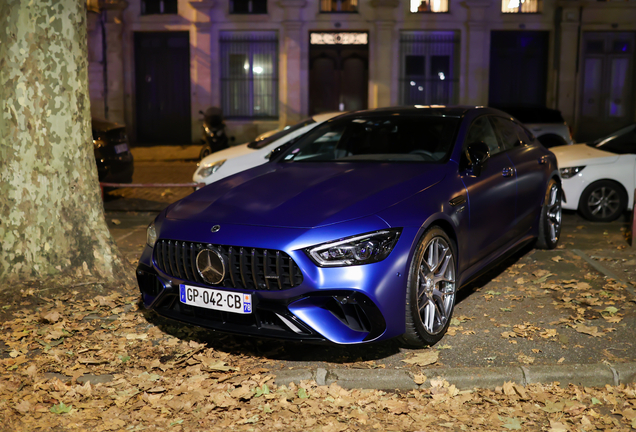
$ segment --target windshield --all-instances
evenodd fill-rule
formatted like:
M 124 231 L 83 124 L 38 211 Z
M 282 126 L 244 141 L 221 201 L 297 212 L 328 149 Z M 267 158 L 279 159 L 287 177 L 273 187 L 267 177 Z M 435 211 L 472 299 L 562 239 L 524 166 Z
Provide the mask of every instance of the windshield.
M 416 115 L 390 115 L 378 116 L 367 116 L 349 117 L 324 124 L 307 133 L 285 151 L 278 161 L 293 162 L 337 161 L 342 162 L 368 161 L 385 162 L 444 162 L 452 150 L 454 135 L 461 119 Z
M 586 144 L 589 146 L 597 148 L 606 151 L 618 154 L 625 154 L 636 153 L 636 124 L 633 124 L 617 131 L 607 136 Z
M 263 148 L 277 140 L 303 127 L 316 122 L 312 118 L 308 118 L 294 125 L 285 127 L 284 129 L 262 140 L 252 142 L 248 144 L 248 148 L 257 149 Z

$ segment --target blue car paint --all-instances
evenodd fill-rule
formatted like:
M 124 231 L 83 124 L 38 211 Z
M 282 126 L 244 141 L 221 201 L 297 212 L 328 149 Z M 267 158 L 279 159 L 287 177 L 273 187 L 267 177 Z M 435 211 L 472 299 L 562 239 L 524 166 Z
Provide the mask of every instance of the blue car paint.
M 477 116 L 495 110 L 466 110 L 457 134 L 455 148 L 445 164 L 400 163 L 271 163 L 240 173 L 208 186 L 167 208 L 156 218 L 155 225 L 159 238 L 214 244 L 276 249 L 288 253 L 303 272 L 303 281 L 300 285 L 284 291 L 236 290 L 252 294 L 255 304 L 271 302 L 280 304 L 293 315 L 294 322 L 308 326 L 316 334 L 306 339 L 322 339 L 341 344 L 367 342 L 399 336 L 405 331 L 405 295 L 409 268 L 416 245 L 423 234 L 433 224 L 442 226 L 456 243 L 459 287 L 509 250 L 538 234 L 538 217 L 547 183 L 550 178 L 558 178 L 555 157 L 538 143 L 520 150 L 515 158 L 519 164 L 547 155 L 549 163 L 534 169 L 530 166 L 524 167 L 523 190 L 531 201 L 528 209 L 518 203 L 516 186 L 513 198 L 488 209 L 470 207 L 475 187 L 467 176 L 460 173 L 461 148 L 470 122 Z M 337 239 L 388 228 L 399 227 L 402 231 L 396 246 L 386 259 L 376 263 L 345 267 L 318 267 L 304 252 L 305 248 Z M 327 298 L 319 296 L 339 292 L 364 294 L 384 317 L 385 329 L 371 338 L 368 332 L 353 330 L 327 310 L 317 306 Z M 490 234 L 499 241 L 496 247 L 485 250 L 477 259 L 471 259 L 483 245 L 472 242 L 471 231 L 479 227 L 479 216 L 485 211 L 493 215 L 504 210 L 511 215 L 506 226 L 486 226 L 485 241 Z M 140 269 L 155 275 L 165 288 L 159 293 L 160 297 L 181 283 L 204 286 L 162 272 L 152 258 L 152 249 L 147 245 L 140 259 Z M 500 190 L 497 177 L 493 173 L 492 188 L 483 188 L 481 201 L 495 200 Z M 196 322 L 201 325 L 219 330 L 259 335 L 249 330 L 227 329 L 220 325 Z M 143 292 L 145 307 L 156 308 L 156 298 Z M 463 193 L 466 203 L 455 207 L 449 201 Z M 505 164 L 516 166 L 506 152 L 496 155 Z M 221 224 L 221 231 L 212 233 L 211 226 Z M 513 230 L 514 235 L 502 235 L 504 230 Z M 515 184 L 519 181 L 515 170 Z

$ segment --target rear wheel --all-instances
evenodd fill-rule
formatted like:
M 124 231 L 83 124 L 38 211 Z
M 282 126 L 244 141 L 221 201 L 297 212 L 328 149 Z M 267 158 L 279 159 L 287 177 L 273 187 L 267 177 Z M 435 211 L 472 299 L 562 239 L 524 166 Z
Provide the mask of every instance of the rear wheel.
M 211 154 L 212 152 L 212 151 L 209 145 L 205 144 L 207 145 L 204 145 L 200 152 L 200 159 L 202 159 Z
M 455 303 L 456 293 L 456 256 L 453 243 L 442 229 L 438 227 L 432 227 L 425 234 L 419 242 L 410 267 L 407 286 L 405 315 L 406 321 L 406 330 L 402 338 L 402 342 L 409 346 L 418 347 L 434 344 L 442 338 L 449 326 Z
M 557 245 L 560 237 L 562 222 L 562 193 L 560 185 L 556 180 L 552 179 L 548 184 L 546 194 L 542 208 L 539 223 L 539 234 L 537 242 L 537 247 L 541 249 L 554 249 Z
M 624 211 L 627 205 L 627 196 L 623 189 L 618 183 L 607 180 L 602 180 L 591 184 L 582 192 L 579 204 L 579 210 L 586 219 L 594 221 L 609 222 L 618 218 Z

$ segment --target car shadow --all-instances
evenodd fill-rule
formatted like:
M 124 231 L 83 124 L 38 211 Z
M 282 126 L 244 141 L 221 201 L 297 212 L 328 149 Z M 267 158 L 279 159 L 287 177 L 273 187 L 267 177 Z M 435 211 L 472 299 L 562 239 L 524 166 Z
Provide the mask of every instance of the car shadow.
M 363 364 L 384 360 L 394 355 L 413 350 L 406 347 L 396 339 L 367 344 L 355 345 L 337 345 L 326 343 L 285 341 L 247 336 L 238 336 L 192 326 L 162 317 L 151 311 L 143 311 L 144 315 L 149 323 L 157 326 L 162 332 L 179 338 L 185 341 L 193 341 L 204 344 L 209 348 L 232 355 L 240 355 L 265 359 L 273 361 L 293 362 L 296 364 L 321 362 L 344 365 L 349 364 L 357 364 L 353 367 L 372 368 L 373 364 Z M 531 244 L 506 257 L 496 265 L 461 289 L 457 295 L 457 305 L 466 299 L 517 262 L 533 250 Z

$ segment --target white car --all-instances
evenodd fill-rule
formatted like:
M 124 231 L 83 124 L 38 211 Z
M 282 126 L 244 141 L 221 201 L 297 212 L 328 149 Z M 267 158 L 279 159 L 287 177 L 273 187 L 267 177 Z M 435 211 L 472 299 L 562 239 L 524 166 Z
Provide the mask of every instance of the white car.
M 267 162 L 272 151 L 278 147 L 307 132 L 322 123 L 336 116 L 343 114 L 342 112 L 329 112 L 315 115 L 296 124 L 285 128 L 263 139 L 235 146 L 210 154 L 201 160 L 198 167 L 193 176 L 193 181 L 197 183 L 205 183 L 206 185 L 226 177 L 257 166 Z
M 562 179 L 562 185 L 567 201 L 562 207 L 566 209 L 577 210 L 588 220 L 608 222 L 616 219 L 627 209 L 633 209 L 636 184 L 636 124 L 619 130 L 608 136 L 586 144 L 579 144 L 550 148 L 556 156 Z
M 503 111 L 513 116 L 529 129 L 546 148 L 552 148 L 556 146 L 567 145 L 573 144 L 572 134 L 560 111 L 543 107 L 509 106 L 504 106 L 495 105 L 492 106 Z

